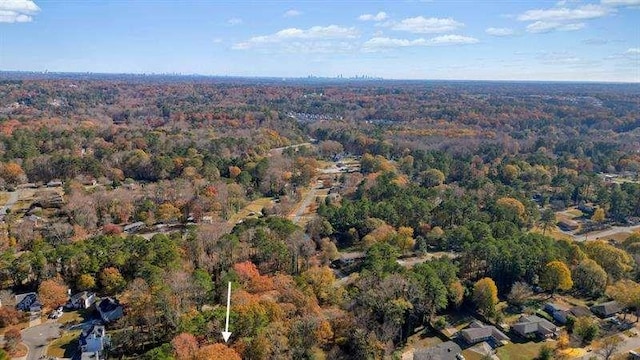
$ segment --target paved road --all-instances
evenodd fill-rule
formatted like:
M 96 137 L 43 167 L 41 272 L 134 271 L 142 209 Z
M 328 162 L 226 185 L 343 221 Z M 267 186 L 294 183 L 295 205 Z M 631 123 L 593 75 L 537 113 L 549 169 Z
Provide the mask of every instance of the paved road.
M 1 207 L 0 208 L 0 217 L 6 215 L 8 209 L 10 209 L 19 199 L 19 194 L 18 190 L 13 192 L 9 192 L 9 198 L 5 204 Z
M 283 150 L 290 148 L 296 148 L 304 146 L 311 146 L 312 144 L 308 142 L 304 142 L 306 143 L 302 143 L 288 146 L 284 147 L 276 148 L 270 150 L 269 154 L 270 156 L 282 154 Z
M 306 213 L 307 209 L 316 198 L 318 190 L 320 189 L 319 185 L 314 184 L 301 202 L 296 210 L 290 217 L 293 222 L 297 224 L 300 222 L 304 214 Z
M 608 229 L 601 231 L 592 232 L 585 234 L 577 235 L 570 232 L 562 232 L 573 237 L 575 241 L 595 240 L 601 238 L 613 235 L 617 233 L 626 233 L 630 234 L 640 229 L 640 225 L 633 226 L 614 226 Z
M 38 360 L 44 355 L 48 344 L 51 338 L 58 338 L 60 335 L 60 324 L 50 320 L 40 325 L 24 329 L 22 332 L 23 341 L 29 349 L 29 354 L 26 360 Z

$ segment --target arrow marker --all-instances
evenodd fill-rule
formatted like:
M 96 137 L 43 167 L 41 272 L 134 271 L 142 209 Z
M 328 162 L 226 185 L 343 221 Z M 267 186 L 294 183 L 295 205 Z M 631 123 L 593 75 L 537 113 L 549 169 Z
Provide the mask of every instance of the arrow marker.
M 222 331 L 223 338 L 225 342 L 229 342 L 228 341 L 232 333 L 230 332 L 229 331 L 229 324 L 230 306 L 231 286 L 231 282 L 228 282 L 227 306 L 226 314 L 226 318 L 225 331 Z

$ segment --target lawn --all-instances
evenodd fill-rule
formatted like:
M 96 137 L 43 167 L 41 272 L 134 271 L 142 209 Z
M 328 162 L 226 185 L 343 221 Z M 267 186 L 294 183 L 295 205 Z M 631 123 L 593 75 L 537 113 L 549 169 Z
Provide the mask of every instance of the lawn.
M 556 347 L 555 346 L 555 341 L 548 341 L 544 342 L 535 343 L 537 342 L 519 343 L 510 343 L 498 349 L 497 352 L 498 357 L 502 360 L 529 360 L 533 359 L 538 355 L 541 348 L 546 345 L 552 348 Z
M 273 198 L 269 197 L 262 197 L 264 198 L 259 198 L 251 202 L 242 209 L 235 214 L 231 216 L 227 223 L 234 225 L 239 221 L 249 217 L 251 212 L 257 214 L 262 212 L 263 208 L 271 204 Z
M 75 331 L 71 331 L 64 334 L 59 338 L 51 342 L 47 350 L 47 356 L 59 358 L 65 357 L 66 358 L 71 358 L 78 349 L 78 338 L 81 332 L 79 329 Z
M 65 325 L 74 324 L 78 324 L 84 321 L 88 318 L 90 314 L 90 310 L 78 310 L 76 311 L 64 312 L 62 316 L 58 320 L 58 322 Z

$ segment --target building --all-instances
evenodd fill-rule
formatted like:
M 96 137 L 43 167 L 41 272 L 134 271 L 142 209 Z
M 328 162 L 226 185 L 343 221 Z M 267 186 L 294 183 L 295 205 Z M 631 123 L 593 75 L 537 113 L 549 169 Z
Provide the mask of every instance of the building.
M 102 325 L 93 325 L 92 327 L 85 330 L 81 333 L 79 340 L 79 349 L 81 353 L 81 359 L 104 359 L 104 352 L 110 343 L 110 338 L 106 333 L 105 327 Z
M 504 342 L 509 340 L 508 336 L 494 326 L 484 324 L 478 321 L 475 321 L 470 324 L 468 328 L 461 330 L 460 334 L 467 344 L 471 345 L 486 341 L 490 343 L 494 348 L 502 345 Z
M 578 229 L 579 225 L 576 221 L 565 219 L 567 220 L 562 220 L 557 223 L 558 227 L 565 231 L 573 231 L 577 229 Z
M 613 316 L 622 311 L 625 308 L 621 304 L 616 301 L 609 301 L 609 302 L 593 305 L 590 310 L 595 314 L 599 316 L 604 318 Z
M 570 307 L 552 303 L 547 303 L 543 309 L 552 316 L 554 320 L 560 324 L 566 324 L 568 317 L 572 317 L 576 318 L 586 316 L 591 316 L 592 312 L 586 307 L 582 306 L 576 306 Z
M 16 308 L 21 311 L 28 312 L 40 312 L 42 309 L 42 305 L 39 300 L 35 292 L 28 293 L 22 294 L 15 296 L 16 304 Z
M 432 347 L 420 349 L 416 349 L 413 356 L 413 360 L 463 360 L 464 358 L 462 355 L 462 350 L 459 345 L 451 341 L 449 341 L 437 345 Z
M 84 291 L 71 296 L 66 306 L 67 308 L 74 309 L 87 309 L 93 305 L 97 300 L 96 296 L 93 292 Z
M 108 297 L 99 302 L 96 308 L 98 311 L 102 320 L 106 323 L 114 321 L 120 319 L 123 315 L 123 308 L 118 301 L 112 298 Z
M 547 320 L 536 315 L 532 315 L 528 316 L 524 315 L 520 317 L 517 323 L 512 326 L 512 330 L 521 336 L 527 338 L 534 336 L 541 338 L 547 338 L 556 337 L 559 332 L 559 328 L 554 324 Z
M 137 222 L 124 226 L 123 231 L 126 233 L 134 233 L 141 229 L 145 227 L 145 223 L 143 222 Z

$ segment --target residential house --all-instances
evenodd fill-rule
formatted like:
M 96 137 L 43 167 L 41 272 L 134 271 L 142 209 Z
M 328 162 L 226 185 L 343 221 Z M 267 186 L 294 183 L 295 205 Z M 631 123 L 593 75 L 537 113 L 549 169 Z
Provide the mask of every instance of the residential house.
M 72 296 L 66 306 L 67 308 L 74 309 L 87 309 L 93 305 L 97 300 L 96 296 L 93 292 L 83 291 Z
M 571 307 L 559 304 L 553 303 L 547 303 L 543 309 L 552 316 L 554 320 L 561 324 L 566 324 L 567 320 L 569 316 L 576 318 L 586 316 L 591 316 L 592 312 L 588 308 L 584 306 L 575 306 Z
M 545 319 L 536 315 L 532 315 L 528 316 L 524 315 L 520 317 L 517 323 L 512 326 L 512 329 L 518 334 L 526 338 L 533 336 L 544 338 L 556 337 L 559 333 L 559 329 L 556 325 Z
M 143 222 L 134 222 L 134 223 L 124 226 L 123 231 L 126 233 L 134 233 L 139 230 L 145 227 L 145 223 Z
M 105 327 L 102 325 L 93 325 L 92 327 L 85 330 L 81 333 L 79 340 L 79 349 L 82 355 L 81 359 L 103 359 L 104 352 L 110 343 L 110 338 L 106 333 Z
M 114 321 L 120 319 L 123 315 L 123 308 L 118 301 L 112 298 L 108 297 L 99 302 L 96 308 L 98 311 L 102 320 L 106 323 Z
M 413 359 L 416 360 L 463 360 L 464 358 L 462 355 L 462 350 L 459 345 L 451 341 L 448 341 L 429 348 L 416 349 L 414 352 Z
M 35 292 L 29 292 L 31 293 L 20 294 L 15 296 L 16 304 L 16 309 L 27 312 L 40 312 L 42 309 L 42 305 L 39 300 Z
M 599 316 L 604 318 L 613 316 L 622 311 L 625 308 L 621 304 L 616 301 L 610 301 L 604 303 L 593 305 L 590 310 L 595 314 Z
M 578 229 L 579 225 L 576 221 L 567 219 L 558 222 L 558 227 L 565 231 L 573 231 L 577 229 Z
M 469 327 L 460 331 L 461 336 L 467 344 L 471 345 L 485 341 L 490 342 L 494 347 L 501 346 L 504 342 L 509 340 L 508 336 L 494 326 L 484 324 L 478 321 L 474 321 L 469 326 Z

